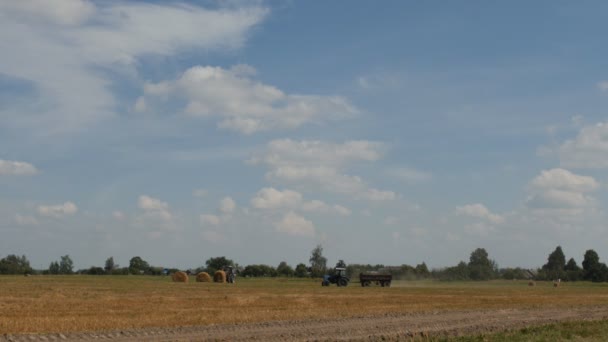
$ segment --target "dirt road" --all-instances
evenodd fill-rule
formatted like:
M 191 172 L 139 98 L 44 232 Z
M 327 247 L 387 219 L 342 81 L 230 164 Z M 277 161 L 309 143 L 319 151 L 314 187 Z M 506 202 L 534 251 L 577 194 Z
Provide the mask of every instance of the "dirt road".
M 81 341 L 102 340 L 125 341 L 203 341 L 207 340 L 246 341 L 253 340 L 270 341 L 347 340 L 404 340 L 414 336 L 451 336 L 466 335 L 478 333 L 503 331 L 511 329 L 571 320 L 591 320 L 608 319 L 608 307 L 602 306 L 589 307 L 526 309 L 511 309 L 488 311 L 449 311 L 409 314 L 392 314 L 370 317 L 356 317 L 299 321 L 280 321 L 250 324 L 220 325 L 173 328 L 154 328 L 131 330 L 41 335 L 6 335 L 0 337 L 0 341 Z

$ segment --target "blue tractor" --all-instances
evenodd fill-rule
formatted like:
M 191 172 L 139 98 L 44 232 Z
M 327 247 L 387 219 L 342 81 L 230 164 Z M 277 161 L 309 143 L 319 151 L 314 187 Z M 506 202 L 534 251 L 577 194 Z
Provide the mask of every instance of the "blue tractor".
M 336 267 L 334 273 L 330 275 L 324 275 L 322 283 L 322 286 L 328 286 L 331 284 L 335 284 L 339 287 L 343 287 L 348 285 L 350 278 L 346 276 L 346 269 L 344 268 Z

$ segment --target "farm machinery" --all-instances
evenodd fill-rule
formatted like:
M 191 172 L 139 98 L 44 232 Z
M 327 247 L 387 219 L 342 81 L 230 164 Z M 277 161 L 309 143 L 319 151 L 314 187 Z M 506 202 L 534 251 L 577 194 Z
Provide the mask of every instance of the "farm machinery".
M 383 287 L 390 287 L 392 279 L 392 274 L 370 274 L 360 273 L 359 277 L 361 286 L 363 287 L 367 287 L 374 283 Z
M 350 281 L 350 278 L 346 276 L 346 268 L 336 267 L 334 273 L 330 275 L 324 275 L 323 280 L 321 284 L 323 286 L 328 286 L 331 284 L 335 284 L 339 287 L 342 287 L 347 286 Z

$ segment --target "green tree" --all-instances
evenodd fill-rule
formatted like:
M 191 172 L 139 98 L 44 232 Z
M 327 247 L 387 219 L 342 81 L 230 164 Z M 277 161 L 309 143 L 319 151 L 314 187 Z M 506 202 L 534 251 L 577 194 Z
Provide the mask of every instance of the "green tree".
M 144 260 L 140 257 L 138 256 L 134 256 L 136 257 L 131 258 L 129 264 L 129 273 L 132 274 L 138 274 L 145 273 L 150 267 L 150 265 Z
M 425 262 L 422 263 L 417 265 L 414 270 L 415 274 L 419 277 L 428 277 L 430 273 L 427 266 Z
M 488 280 L 493 278 L 495 274 L 495 266 L 494 262 L 489 259 L 487 251 L 483 248 L 478 248 L 471 253 L 470 260 L 468 266 L 469 271 L 469 275 L 472 280 Z
M 564 268 L 566 275 L 566 279 L 570 281 L 575 281 L 582 280 L 583 278 L 583 272 L 581 268 L 577 265 L 576 261 L 572 258 L 570 258 L 568 262 L 566 264 Z
M 309 260 L 311 267 L 311 273 L 312 277 L 321 277 L 325 274 L 326 270 L 327 259 L 323 255 L 323 248 L 321 245 L 317 245 L 311 252 L 311 256 Z
M 112 273 L 113 270 L 119 267 L 114 262 L 114 261 L 113 257 L 109 257 L 105 262 L 105 266 L 104 269 L 106 273 Z
M 294 269 L 290 266 L 284 261 L 283 261 L 277 266 L 276 271 L 279 276 L 288 277 L 293 277 L 294 275 Z
M 52 262 L 51 262 L 49 266 L 49 274 L 53 274 L 55 275 L 60 273 L 60 267 L 58 262 L 56 261 Z
M 299 263 L 296 267 L 294 273 L 295 276 L 301 278 L 307 277 L 308 275 L 308 271 L 306 265 L 303 263 Z
M 335 267 L 338 268 L 346 268 L 347 266 L 345 262 L 343 262 L 345 261 L 341 259 L 336 263 Z
M 222 257 L 213 257 L 209 259 L 205 262 L 206 266 L 206 271 L 210 274 L 214 274 L 217 270 L 221 270 L 224 266 L 234 266 L 234 264 L 233 260 L 228 259 L 224 256 L 220 256 Z
M 73 272 L 73 262 L 69 255 L 64 255 L 66 256 L 61 256 L 61 259 L 59 263 L 59 273 L 62 274 L 72 274 Z
M 546 275 L 550 279 L 558 279 L 565 278 L 566 273 L 565 272 L 566 259 L 561 247 L 562 246 L 557 246 L 553 252 L 549 254 L 547 262 L 542 268 Z
M 603 282 L 608 281 L 608 267 L 604 263 L 600 263 L 598 254 L 593 250 L 587 250 L 584 256 L 583 267 L 583 276 L 585 280 L 590 280 L 594 282 Z
M 33 269 L 32 269 L 28 260 L 25 255 L 19 256 L 11 254 L 4 258 L 0 259 L 0 274 L 21 274 L 32 273 Z

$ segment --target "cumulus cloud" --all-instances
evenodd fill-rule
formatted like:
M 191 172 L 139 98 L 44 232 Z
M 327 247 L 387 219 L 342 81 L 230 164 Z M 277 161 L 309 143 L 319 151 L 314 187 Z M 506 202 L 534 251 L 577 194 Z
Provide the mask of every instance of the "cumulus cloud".
M 39 172 L 32 164 L 24 162 L 4 160 L 0 159 L 0 176 L 5 175 L 33 175 Z
M 164 202 L 159 199 L 155 198 L 145 195 L 141 195 L 138 199 L 138 207 L 144 211 L 149 216 L 158 218 L 162 220 L 168 221 L 172 219 L 172 215 L 169 209 L 168 203 Z
M 38 225 L 39 223 L 37 219 L 35 217 L 27 215 L 15 214 L 15 215 L 14 219 L 17 224 L 22 226 L 33 225 Z
M 283 219 L 275 224 L 275 229 L 277 232 L 284 233 L 289 235 L 311 237 L 315 236 L 315 228 L 312 222 L 297 214 L 293 212 L 288 212 L 283 218 Z
M 219 210 L 224 214 L 231 214 L 236 208 L 236 204 L 234 200 L 230 197 L 224 197 L 220 202 Z
M 262 188 L 251 201 L 252 207 L 259 209 L 287 209 L 294 210 L 296 209 L 308 212 L 327 214 L 336 214 L 342 216 L 349 216 L 351 213 L 350 209 L 340 205 L 331 205 L 319 200 L 304 201 L 302 194 L 296 191 L 286 189 L 281 191 L 274 188 Z
M 608 168 L 608 123 L 600 123 L 590 126 L 586 126 L 581 129 L 575 139 L 568 140 L 559 146 L 558 153 L 561 165 L 570 168 Z
M 567 170 L 559 168 L 554 169 L 541 171 L 541 174 L 534 178 L 530 184 L 534 187 L 544 189 L 558 189 L 567 191 L 586 192 L 597 190 L 600 185 L 593 177 L 577 175 Z
M 69 201 L 59 205 L 42 205 L 38 206 L 37 210 L 40 215 L 49 217 L 60 218 L 66 216 L 70 216 L 76 214 L 78 210 L 77 206 L 72 202 Z
M 124 220 L 126 216 L 125 215 L 123 212 L 119 211 L 115 211 L 112 213 L 112 217 L 116 220 L 120 221 Z
M 302 195 L 298 192 L 290 190 L 285 190 L 281 191 L 274 188 L 264 188 L 257 192 L 255 197 L 251 199 L 251 204 L 254 208 L 261 209 L 294 208 L 302 201 Z
M 527 206 L 534 209 L 552 208 L 557 209 L 563 209 L 591 207 L 595 205 L 595 199 L 587 194 L 598 189 L 600 185 L 593 177 L 578 175 L 564 169 L 556 168 L 557 169 L 545 170 L 531 181 L 529 187 L 530 195 L 526 202 Z
M 150 55 L 170 56 L 185 50 L 197 49 L 216 50 L 236 49 L 243 45 L 249 30 L 266 16 L 268 10 L 255 4 L 246 7 L 210 9 L 177 3 L 113 2 L 98 2 L 78 0 L 44 1 L 20 0 L 0 2 L 0 51 L 0 73 L 18 80 L 28 80 L 36 90 L 32 99 L 26 106 L 17 102 L 8 110 L 0 111 L 3 124 L 25 129 L 35 129 L 38 134 L 49 134 L 75 130 L 114 115 L 117 102 L 109 87 L 113 76 L 107 70 L 136 74 L 136 66 L 141 56 Z M 135 109 L 142 111 L 147 109 L 143 100 L 136 104 Z M 172 25 L 158 25 L 169 21 Z M 44 56 L 44 63 L 40 63 L 40 56 Z
M 264 165 L 270 170 L 266 173 L 266 178 L 274 182 L 304 185 L 313 185 L 327 191 L 351 195 L 357 198 L 378 201 L 398 199 L 399 195 L 395 192 L 376 189 L 370 186 L 360 177 L 346 174 L 344 170 L 352 163 L 360 161 L 372 162 L 381 158 L 385 149 L 384 144 L 368 141 L 349 141 L 341 144 L 321 141 L 296 141 L 289 139 L 273 140 L 268 144 L 265 152 L 252 158 L 250 162 L 255 165 L 259 164 Z
M 472 217 L 488 221 L 496 224 L 504 222 L 504 218 L 500 215 L 492 213 L 487 207 L 480 203 L 472 204 L 456 207 L 456 214 L 461 215 Z
M 351 215 L 351 210 L 343 206 L 339 205 L 334 205 L 332 206 L 322 201 L 318 200 L 312 200 L 302 204 L 302 210 L 307 212 L 326 213 L 333 213 L 337 214 L 341 216 L 347 216 Z
M 597 87 L 602 91 L 608 91 L 608 81 L 600 81 L 599 83 L 598 81 Z
M 345 99 L 337 96 L 303 95 L 287 94 L 275 87 L 254 81 L 255 69 L 246 65 L 237 65 L 230 69 L 208 66 L 198 66 L 190 68 L 175 80 L 146 84 L 143 91 L 146 100 L 179 98 L 186 101 L 184 110 L 186 114 L 197 117 L 219 117 L 218 127 L 246 134 L 276 129 L 287 129 L 299 127 L 307 123 L 319 123 L 351 116 L 358 111 Z M 135 108 L 143 108 L 143 99 L 138 99 Z

